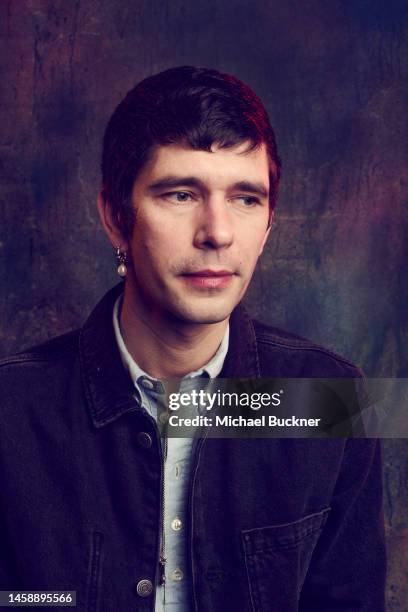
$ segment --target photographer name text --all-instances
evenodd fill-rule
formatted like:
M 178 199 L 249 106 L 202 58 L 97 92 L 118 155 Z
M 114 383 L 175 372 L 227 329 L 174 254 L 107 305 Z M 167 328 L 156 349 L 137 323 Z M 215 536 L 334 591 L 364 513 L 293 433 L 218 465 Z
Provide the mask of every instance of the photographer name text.
M 182 417 L 174 414 L 169 417 L 168 423 L 172 427 L 225 427 L 230 428 L 245 427 L 249 428 L 268 427 L 318 427 L 322 418 L 302 418 L 293 416 L 281 418 L 274 415 L 265 415 L 255 418 L 244 417 L 241 415 L 233 417 L 229 415 L 211 417 L 202 415 L 198 415 L 194 417 Z

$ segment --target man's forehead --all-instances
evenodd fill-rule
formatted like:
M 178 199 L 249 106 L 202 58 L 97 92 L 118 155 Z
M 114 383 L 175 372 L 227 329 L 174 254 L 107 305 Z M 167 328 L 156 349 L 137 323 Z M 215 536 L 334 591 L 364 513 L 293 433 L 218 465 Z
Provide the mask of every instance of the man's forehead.
M 149 156 L 149 160 L 139 176 L 140 181 L 152 183 L 158 182 L 165 177 L 194 176 L 204 182 L 213 182 L 225 183 L 249 180 L 264 184 L 265 189 L 269 189 L 269 161 L 264 143 L 255 149 L 248 150 L 248 141 L 232 147 L 224 148 L 214 144 L 211 151 L 193 149 L 183 144 L 156 145 Z

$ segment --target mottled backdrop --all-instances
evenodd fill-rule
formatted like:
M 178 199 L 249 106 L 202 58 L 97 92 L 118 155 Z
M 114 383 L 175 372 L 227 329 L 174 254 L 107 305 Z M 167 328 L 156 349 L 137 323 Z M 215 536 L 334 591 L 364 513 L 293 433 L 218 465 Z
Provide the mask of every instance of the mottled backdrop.
M 147 75 L 175 65 L 190 64 L 210 66 L 235 74 L 250 84 L 264 100 L 277 135 L 284 171 L 276 224 L 247 301 L 253 313 L 261 319 L 319 341 L 363 366 L 369 376 L 408 377 L 407 201 L 403 190 L 407 182 L 407 1 L 398 0 L 312 0 L 308 1 L 278 0 L 188 2 L 181 0 L 71 0 L 4 0 L 0 3 L 1 51 L 0 219 L 1 351 L 2 355 L 78 326 L 100 295 L 116 281 L 114 256 L 100 228 L 94 202 L 100 179 L 99 164 L 102 132 L 110 113 L 130 87 Z M 385 443 L 385 500 L 390 558 L 389 611 L 407 610 L 408 473 L 407 442 L 398 440 Z

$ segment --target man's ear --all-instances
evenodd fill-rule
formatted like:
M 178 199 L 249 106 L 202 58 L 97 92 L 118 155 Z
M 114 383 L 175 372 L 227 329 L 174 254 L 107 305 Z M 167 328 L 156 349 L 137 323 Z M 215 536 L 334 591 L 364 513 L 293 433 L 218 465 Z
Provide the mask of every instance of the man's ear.
M 128 242 L 125 237 L 121 228 L 117 214 L 115 213 L 111 204 L 107 198 L 103 188 L 98 195 L 97 202 L 97 206 L 100 218 L 105 231 L 112 245 L 116 250 L 118 246 L 123 251 L 128 251 Z
M 270 213 L 268 226 L 259 251 L 258 257 L 260 257 L 262 253 L 267 240 L 271 230 L 274 215 L 274 211 Z

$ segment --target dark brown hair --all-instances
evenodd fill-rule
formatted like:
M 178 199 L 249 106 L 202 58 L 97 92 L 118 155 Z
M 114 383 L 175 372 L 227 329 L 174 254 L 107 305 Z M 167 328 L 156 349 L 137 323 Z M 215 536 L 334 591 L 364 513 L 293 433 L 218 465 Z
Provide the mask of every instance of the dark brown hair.
M 266 111 L 259 97 L 244 83 L 236 77 L 212 69 L 184 66 L 170 69 L 144 79 L 129 92 L 114 112 L 106 128 L 103 146 L 102 169 L 104 195 L 111 203 L 126 232 L 131 233 L 134 219 L 130 199 L 135 179 L 149 158 L 149 154 L 154 146 L 176 143 L 185 143 L 193 149 L 210 151 L 213 144 L 223 147 L 231 147 L 246 141 L 250 142 L 249 151 L 265 143 L 270 161 L 270 211 L 275 207 L 280 174 L 280 165 L 274 134 Z

